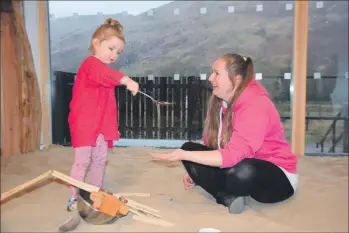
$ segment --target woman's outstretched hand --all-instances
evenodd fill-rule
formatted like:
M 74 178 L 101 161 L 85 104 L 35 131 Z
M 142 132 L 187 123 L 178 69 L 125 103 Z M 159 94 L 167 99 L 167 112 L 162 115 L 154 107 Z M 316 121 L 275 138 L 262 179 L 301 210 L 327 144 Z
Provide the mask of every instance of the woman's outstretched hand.
M 151 153 L 151 155 L 155 158 L 162 160 L 171 161 L 177 161 L 184 160 L 184 154 L 185 154 L 183 150 L 179 149 L 178 149 L 168 153 Z
M 183 178 L 184 186 L 186 190 L 188 190 L 194 187 L 195 185 L 195 184 L 192 179 L 189 175 L 190 174 L 186 173 Z
M 151 155 L 155 158 L 162 160 L 169 161 L 176 161 L 185 160 L 185 151 L 181 149 L 177 149 L 169 153 L 151 153 Z M 195 185 L 195 184 L 192 179 L 189 175 L 190 174 L 186 173 L 183 178 L 183 181 L 185 189 L 188 190 L 194 187 Z
M 210 166 L 216 167 L 220 167 L 222 164 L 222 157 L 219 151 L 218 150 L 210 151 L 186 151 L 181 149 L 177 149 L 169 153 L 151 153 L 151 155 L 155 158 L 162 160 L 169 161 L 181 161 L 179 160 L 189 161 L 200 164 Z

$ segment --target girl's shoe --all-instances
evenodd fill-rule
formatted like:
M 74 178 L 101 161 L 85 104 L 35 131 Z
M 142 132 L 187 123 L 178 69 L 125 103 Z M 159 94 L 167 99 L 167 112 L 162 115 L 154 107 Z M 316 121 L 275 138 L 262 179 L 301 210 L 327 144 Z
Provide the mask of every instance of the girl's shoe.
M 77 209 L 77 200 L 76 198 L 72 198 L 68 200 L 67 211 L 73 211 Z

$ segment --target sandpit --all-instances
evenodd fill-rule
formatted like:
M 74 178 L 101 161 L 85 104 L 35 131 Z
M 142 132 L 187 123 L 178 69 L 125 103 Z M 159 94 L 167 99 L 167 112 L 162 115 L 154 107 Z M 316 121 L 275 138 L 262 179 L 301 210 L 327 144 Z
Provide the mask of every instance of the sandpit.
M 156 226 L 133 220 L 131 214 L 109 225 L 93 225 L 82 222 L 74 232 L 166 232 L 198 232 L 200 228 L 215 228 L 225 232 L 310 232 L 348 232 L 348 157 L 300 157 L 300 182 L 297 194 L 294 198 L 278 205 L 264 205 L 253 202 L 242 215 L 230 215 L 225 207 L 216 204 L 214 200 L 200 188 L 196 187 L 188 192 L 184 189 L 182 181 L 184 171 L 180 162 L 162 162 L 154 160 L 148 153 L 162 149 L 143 147 L 133 147 L 131 148 L 116 148 L 115 153 L 110 150 L 105 182 L 105 187 L 115 192 L 138 192 L 151 193 L 152 197 L 132 197 L 132 199 L 160 210 L 163 219 L 173 222 L 176 226 L 170 227 Z M 46 182 L 1 204 L 1 232 L 57 232 L 57 226 L 73 214 L 66 211 L 66 205 L 71 191 L 64 183 L 52 182 Z M 55 169 L 65 174 L 69 174 L 73 159 L 73 149 L 69 147 L 52 146 L 39 152 L 5 158 L 1 158 L 1 192 L 7 191 L 51 169 Z

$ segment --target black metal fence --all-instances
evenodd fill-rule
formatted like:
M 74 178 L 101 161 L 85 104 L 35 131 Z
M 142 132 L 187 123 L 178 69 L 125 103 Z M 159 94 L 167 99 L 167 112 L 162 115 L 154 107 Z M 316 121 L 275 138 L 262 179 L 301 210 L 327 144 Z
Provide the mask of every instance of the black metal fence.
M 147 139 L 182 139 L 193 140 L 201 138 L 203 121 L 205 118 L 207 102 L 209 97 L 209 86 L 207 81 L 201 80 L 195 77 L 182 78 L 178 80 L 166 77 L 149 80 L 148 77 L 135 78 L 140 85 L 140 90 L 157 99 L 170 102 L 174 102 L 174 105 L 165 106 L 161 106 L 153 104 L 151 99 L 139 94 L 134 96 L 122 86 L 114 88 L 118 105 L 118 116 L 119 130 L 123 138 L 134 139 L 146 138 Z M 55 79 L 53 83 L 54 92 L 53 109 L 53 142 L 57 144 L 68 145 L 71 139 L 67 121 L 69 112 L 69 103 L 72 97 L 72 90 L 75 74 L 63 72 L 55 72 Z
M 134 96 L 122 86 L 115 88 L 115 93 L 118 105 L 118 117 L 119 129 L 122 138 L 133 139 L 146 139 L 199 140 L 202 138 L 203 124 L 205 119 L 208 102 L 211 91 L 211 86 L 207 80 L 200 80 L 200 77 L 182 77 L 176 81 L 173 77 L 158 77 L 152 79 L 148 77 L 133 77 L 140 85 L 140 90 L 157 99 L 170 102 L 174 102 L 174 105 L 166 106 L 160 106 L 153 104 L 151 99 L 139 94 Z M 70 145 L 71 138 L 67 121 L 69 112 L 69 103 L 72 97 L 72 89 L 76 74 L 58 71 L 54 73 L 53 88 L 53 122 L 52 126 L 53 130 L 53 143 L 63 145 Z M 310 121 L 315 120 L 328 120 L 326 117 L 306 117 L 306 122 L 308 127 Z M 342 137 L 344 153 L 348 151 L 348 135 Z M 345 121 L 346 128 L 348 125 L 348 117 L 337 117 L 329 119 L 333 121 Z M 339 137 L 334 133 L 332 140 L 332 147 L 335 148 Z M 317 143 L 317 146 L 324 147 L 325 139 Z M 281 116 L 283 121 L 291 119 L 289 116 Z
M 184 139 L 191 140 L 201 138 L 202 128 L 207 102 L 209 95 L 209 91 L 207 83 L 195 77 L 189 77 L 176 80 L 172 78 L 163 77 L 150 80 L 146 77 L 135 78 L 140 85 L 140 90 L 159 100 L 175 103 L 174 105 L 166 106 L 152 104 L 152 100 L 142 95 L 133 96 L 124 87 L 116 87 L 116 97 L 118 101 L 118 111 L 120 132 L 124 138 L 135 139 L 135 138 L 160 139 Z

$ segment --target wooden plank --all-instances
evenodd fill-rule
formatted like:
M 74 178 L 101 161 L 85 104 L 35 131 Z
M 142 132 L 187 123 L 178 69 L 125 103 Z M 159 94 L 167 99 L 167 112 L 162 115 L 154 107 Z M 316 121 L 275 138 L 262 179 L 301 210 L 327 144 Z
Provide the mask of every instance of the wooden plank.
M 306 82 L 307 60 L 308 32 L 308 1 L 295 1 L 294 37 L 293 67 L 293 90 L 292 113 L 292 152 L 299 156 L 304 155 L 305 147 L 305 127 L 306 93 Z
M 50 94 L 51 90 L 50 86 L 49 65 L 49 46 L 48 41 L 49 43 L 48 28 L 48 7 L 47 9 L 48 1 L 37 1 L 37 7 L 39 42 L 39 60 L 40 67 L 39 71 L 40 77 L 41 102 L 42 106 L 42 144 L 47 145 L 51 144 L 51 139 L 50 116 Z
M 46 180 L 46 179 L 50 178 L 52 172 L 51 170 L 49 171 L 44 173 L 18 186 L 4 193 L 1 193 L 1 202 L 6 199 L 14 195 L 15 194 L 20 192 L 28 188 L 41 182 Z
M 14 155 L 20 152 L 23 153 L 32 152 L 38 150 L 40 145 L 41 121 L 41 108 L 39 88 L 38 84 L 30 45 L 24 25 L 23 5 L 23 1 L 8 1 L 10 11 L 1 13 L 1 21 L 3 30 L 1 34 L 1 56 L 7 58 L 1 60 L 1 79 L 2 83 L 1 88 L 1 116 L 1 146 L 3 156 L 9 156 Z
M 11 21 L 12 21 L 11 12 L 1 12 L 1 89 L 1 154 L 4 158 L 21 152 L 19 147 L 20 143 L 20 108 L 19 110 L 21 88 L 19 63 L 16 48 L 17 41 L 13 39 L 16 33 Z
M 13 21 L 16 29 L 19 40 L 23 46 L 22 67 L 22 85 L 21 102 L 20 104 L 22 124 L 21 129 L 21 140 L 20 148 L 22 153 L 26 153 L 36 151 L 40 149 L 41 131 L 41 105 L 40 92 L 30 44 L 26 31 L 22 3 L 22 1 L 12 1 L 14 12 L 14 17 Z

